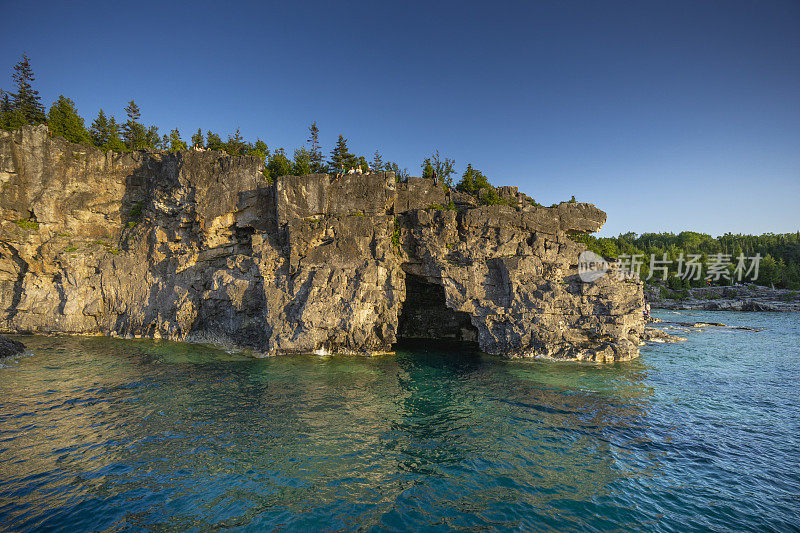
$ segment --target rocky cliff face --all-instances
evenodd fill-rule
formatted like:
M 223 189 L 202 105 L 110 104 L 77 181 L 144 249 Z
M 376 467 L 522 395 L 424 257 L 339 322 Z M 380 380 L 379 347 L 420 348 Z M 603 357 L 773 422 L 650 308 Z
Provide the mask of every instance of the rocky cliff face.
M 119 154 L 73 144 L 49 136 L 44 126 L 0 134 L 0 327 L 5 332 L 46 332 L 154 337 L 235 344 L 267 354 L 329 352 L 379 353 L 403 339 L 436 338 L 473 342 L 487 353 L 610 361 L 635 357 L 643 330 L 641 283 L 606 276 L 588 285 L 577 277 L 577 259 L 582 247 L 568 238 L 570 231 L 596 231 L 605 222 L 605 214 L 590 204 L 563 204 L 553 209 L 531 205 L 511 187 L 500 192 L 518 206 L 469 206 L 469 199 L 452 193 L 462 209 L 455 211 L 434 208 L 447 203 L 446 191 L 419 177 L 397 184 L 392 174 L 351 175 L 337 181 L 327 175 L 286 176 L 269 185 L 260 177 L 261 160 L 212 152 L 146 153 Z

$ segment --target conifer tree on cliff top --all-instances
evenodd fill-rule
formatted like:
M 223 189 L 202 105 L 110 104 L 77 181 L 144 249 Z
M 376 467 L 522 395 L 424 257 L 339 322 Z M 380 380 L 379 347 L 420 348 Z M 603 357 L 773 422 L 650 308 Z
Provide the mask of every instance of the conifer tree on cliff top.
M 161 138 L 158 133 L 158 127 L 155 125 L 151 125 L 146 129 L 145 144 L 145 148 L 156 149 L 160 149 L 165 148 L 161 143 Z
M 9 93 L 6 92 L 0 89 L 0 128 L 7 130 L 11 130 L 18 126 L 14 124 L 14 118 L 13 116 L 14 110 L 11 102 Z
M 471 163 L 469 163 L 461 179 L 456 186 L 456 190 L 470 195 L 477 196 L 481 189 L 490 189 L 492 187 L 485 175 L 480 171 L 472 167 Z
M 147 147 L 147 141 L 148 131 L 140 121 L 141 115 L 140 109 L 132 99 L 125 108 L 127 120 L 122 127 L 123 139 L 128 150 L 139 150 Z
M 309 126 L 309 137 L 306 142 L 310 145 L 308 151 L 310 162 L 310 171 L 314 173 L 326 172 L 321 146 L 319 140 L 319 130 L 316 121 Z
M 247 148 L 247 144 L 242 136 L 238 127 L 233 135 L 229 135 L 226 143 L 224 149 L 228 154 L 233 156 L 246 154 Z
M 17 92 L 11 94 L 11 103 L 13 110 L 17 112 L 25 124 L 38 124 L 46 122 L 45 109 L 41 101 L 38 91 L 33 88 L 32 83 L 35 79 L 30 63 L 29 59 L 25 53 L 22 58 L 14 67 L 14 72 L 12 78 L 16 86 Z
M 165 147 L 172 151 L 184 150 L 188 149 L 187 143 L 182 140 L 179 130 L 176 128 L 170 131 L 170 133 L 167 139 L 167 143 L 164 143 Z
M 125 151 L 125 146 L 120 136 L 120 127 L 113 116 L 108 117 L 101 108 L 89 131 L 93 143 L 100 148 L 106 150 L 121 151 Z
M 437 149 L 430 157 L 424 159 L 421 166 L 424 178 L 432 178 L 434 174 L 432 173 L 435 171 L 438 178 L 447 186 L 452 186 L 452 180 L 451 176 L 455 173 L 455 161 L 451 159 L 447 158 L 442 159 Z
M 225 145 L 222 141 L 220 135 L 208 130 L 206 136 L 206 148 L 209 150 L 215 150 L 224 151 Z
M 192 146 L 194 148 L 200 148 L 204 147 L 205 140 L 201 129 L 199 127 L 197 131 L 191 138 Z
M 335 147 L 331 152 L 331 167 L 338 170 L 343 165 L 346 170 L 356 165 L 356 157 L 354 154 L 350 153 L 347 144 L 347 139 L 340 134 Z
M 100 109 L 98 115 L 92 124 L 89 131 L 93 144 L 99 147 L 103 147 L 108 142 L 109 136 L 109 123 L 108 118 L 103 109 Z
M 78 113 L 74 102 L 70 99 L 60 95 L 57 101 L 52 104 L 48 114 L 48 127 L 53 134 L 62 136 L 67 140 L 74 143 L 84 143 L 88 144 L 90 140 L 89 134 L 85 127 L 84 119 Z
M 271 153 L 264 174 L 268 179 L 273 180 L 278 177 L 292 174 L 293 166 L 292 161 L 287 157 L 283 148 L 278 148 Z
M 115 116 L 110 116 L 108 123 L 108 139 L 104 147 L 105 149 L 117 151 L 125 151 L 125 146 L 121 138 L 121 126 L 116 121 Z
M 305 147 L 301 147 L 294 150 L 292 173 L 294 175 L 301 175 L 313 173 L 312 166 L 312 152 Z
M 378 172 L 383 172 L 385 165 L 382 155 L 380 154 L 379 150 L 376 149 L 373 155 L 373 158 L 371 164 L 373 171 Z

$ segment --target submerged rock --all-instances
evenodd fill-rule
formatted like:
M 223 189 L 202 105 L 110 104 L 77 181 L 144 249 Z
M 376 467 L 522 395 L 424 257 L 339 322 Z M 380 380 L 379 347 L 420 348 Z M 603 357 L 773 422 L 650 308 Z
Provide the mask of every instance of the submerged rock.
M 660 326 L 646 326 L 642 339 L 644 342 L 667 343 L 687 341 L 686 338 L 667 333 L 663 328 L 681 331 L 687 333 L 696 328 L 702 331 L 706 328 L 725 328 L 735 330 L 754 332 L 759 332 L 764 330 L 759 328 L 753 328 L 742 326 L 729 326 L 723 323 L 713 322 L 691 322 L 677 321 L 657 320 Z
M 696 322 L 670 321 L 660 321 L 662 325 L 677 326 L 684 328 L 697 328 L 718 327 L 737 330 L 758 332 L 763 330 L 763 328 L 752 328 L 744 326 L 729 326 L 723 323 L 713 322 L 704 322 L 706 321 Z
M 10 357 L 16 355 L 25 351 L 27 349 L 23 343 L 1 336 L 0 337 L 0 358 Z
M 345 352 L 371 354 L 385 352 L 402 339 L 440 339 L 467 342 L 490 354 L 613 361 L 636 357 L 644 332 L 642 283 L 605 274 L 591 284 L 580 281 L 577 255 L 586 248 L 570 239 L 569 233 L 597 231 L 607 216 L 591 204 L 567 203 L 551 208 L 536 206 L 514 188 L 501 189 L 509 205 L 475 206 L 472 201 L 418 177 L 399 184 L 392 173 L 348 175 L 337 180 L 326 174 L 280 177 L 271 185 L 261 176 L 262 161 L 253 157 L 232 157 L 213 151 L 112 153 L 50 137 L 45 126 L 0 133 L 0 319 L 2 331 L 81 333 L 217 342 L 248 347 L 265 354 Z M 450 200 L 459 210 L 438 209 Z
M 686 338 L 672 335 L 661 329 L 654 327 L 647 326 L 642 337 L 642 341 L 646 342 L 661 343 L 669 343 L 682 342 L 687 340 Z

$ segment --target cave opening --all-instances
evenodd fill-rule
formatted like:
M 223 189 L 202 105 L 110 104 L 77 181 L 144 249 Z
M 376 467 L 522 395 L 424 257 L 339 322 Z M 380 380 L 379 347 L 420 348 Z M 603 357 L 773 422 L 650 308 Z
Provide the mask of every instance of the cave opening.
M 478 351 L 478 331 L 471 323 L 469 314 L 447 308 L 444 287 L 438 283 L 430 282 L 424 277 L 406 273 L 406 292 L 398 322 L 397 346 L 421 346 L 454 347 Z

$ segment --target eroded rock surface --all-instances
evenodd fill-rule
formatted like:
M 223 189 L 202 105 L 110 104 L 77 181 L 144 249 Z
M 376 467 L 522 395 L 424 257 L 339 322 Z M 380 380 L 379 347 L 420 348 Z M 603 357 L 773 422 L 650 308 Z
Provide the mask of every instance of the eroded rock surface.
M 263 163 L 256 158 L 231 157 L 219 152 L 136 153 L 116 154 L 51 138 L 43 125 L 0 135 L 0 327 L 6 332 L 50 332 L 154 337 L 233 344 L 264 353 L 309 353 L 321 349 L 333 352 L 376 353 L 390 350 L 399 338 L 440 338 L 475 342 L 485 353 L 608 361 L 636 357 L 644 330 L 642 284 L 608 275 L 588 285 L 577 276 L 578 254 L 585 248 L 569 239 L 569 232 L 596 231 L 605 221 L 605 214 L 590 204 L 563 204 L 552 209 L 532 205 L 512 187 L 499 191 L 513 205 L 475 206 L 467 199 L 418 177 L 398 184 L 392 174 L 350 175 L 338 180 L 324 174 L 283 177 L 268 185 L 259 173 Z M 436 209 L 451 200 L 460 211 Z

